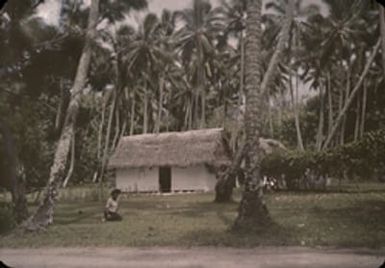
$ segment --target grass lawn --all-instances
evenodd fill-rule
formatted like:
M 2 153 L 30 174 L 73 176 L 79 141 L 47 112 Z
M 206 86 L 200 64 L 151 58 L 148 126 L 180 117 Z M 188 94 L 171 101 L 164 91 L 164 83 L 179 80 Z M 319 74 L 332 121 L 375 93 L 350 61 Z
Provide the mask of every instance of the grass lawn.
M 121 211 L 124 221 L 116 223 L 102 223 L 101 218 L 104 202 L 86 201 L 60 201 L 57 207 L 54 224 L 45 233 L 20 235 L 10 234 L 0 237 L 0 247 L 49 247 L 118 246 L 216 246 L 249 247 L 261 245 L 279 246 L 286 245 L 350 247 L 365 247 L 376 248 L 385 246 L 385 184 L 365 184 L 365 185 L 345 187 L 345 191 L 341 192 L 305 193 L 284 192 L 268 194 L 266 198 L 272 217 L 278 225 L 262 234 L 233 234 L 228 231 L 237 214 L 237 203 L 227 204 L 216 204 L 212 202 L 214 194 L 196 194 L 163 196 L 159 195 L 150 196 L 146 195 L 123 197 L 121 201 Z M 239 200 L 238 193 L 235 200 Z

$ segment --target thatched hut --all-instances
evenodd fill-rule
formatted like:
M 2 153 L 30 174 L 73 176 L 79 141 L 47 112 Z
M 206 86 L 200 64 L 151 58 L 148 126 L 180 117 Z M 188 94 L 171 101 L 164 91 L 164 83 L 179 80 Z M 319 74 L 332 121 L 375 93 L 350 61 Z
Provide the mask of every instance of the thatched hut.
M 183 132 L 173 132 L 157 134 L 146 134 L 123 137 L 119 143 L 117 148 L 109 163 L 109 167 L 115 170 L 116 186 L 126 192 L 164 192 L 187 191 L 210 191 L 214 189 L 216 182 L 216 176 L 212 167 L 230 164 L 230 155 L 223 138 L 223 129 L 205 129 Z

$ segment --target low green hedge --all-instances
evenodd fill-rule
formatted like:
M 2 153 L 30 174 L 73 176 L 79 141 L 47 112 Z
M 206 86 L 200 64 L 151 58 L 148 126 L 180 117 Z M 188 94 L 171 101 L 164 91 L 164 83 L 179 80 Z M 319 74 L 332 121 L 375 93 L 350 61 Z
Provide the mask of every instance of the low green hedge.
M 293 151 L 279 152 L 266 156 L 262 162 L 262 171 L 263 175 L 276 178 L 280 178 L 284 175 L 288 188 L 300 188 L 299 182 L 303 179 L 305 174 L 309 169 L 315 176 L 330 176 L 340 178 L 346 177 L 351 178 L 356 178 L 367 179 L 376 177 L 385 172 L 385 130 L 381 130 L 375 132 L 367 133 L 363 138 L 356 142 L 351 143 L 320 152 L 312 151 Z
M 4 204 L 0 204 L 0 234 L 6 233 L 7 232 L 11 230 L 16 226 L 16 222 L 11 208 L 9 205 Z

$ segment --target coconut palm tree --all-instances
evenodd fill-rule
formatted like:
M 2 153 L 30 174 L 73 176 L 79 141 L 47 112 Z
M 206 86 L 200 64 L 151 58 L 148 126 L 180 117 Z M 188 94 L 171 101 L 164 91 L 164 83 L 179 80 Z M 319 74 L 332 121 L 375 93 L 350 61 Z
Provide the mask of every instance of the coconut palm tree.
M 212 9 L 210 3 L 206 0 L 193 0 L 193 7 L 177 13 L 183 23 L 183 27 L 175 34 L 177 42 L 177 45 L 181 52 L 183 66 L 186 66 L 186 73 L 188 73 L 189 81 L 195 88 L 193 104 L 194 104 L 194 115 L 195 127 L 197 127 L 199 106 L 201 111 L 200 122 L 200 126 L 204 127 L 206 123 L 206 96 L 207 71 L 208 57 L 215 52 L 213 41 L 216 36 L 223 28 L 221 21 L 218 16 L 218 13 L 216 9 Z M 200 106 L 199 103 L 199 97 L 200 99 Z
M 93 0 L 91 4 L 86 41 L 79 63 L 77 72 L 71 95 L 71 100 L 66 113 L 66 117 L 61 136 L 58 142 L 57 148 L 55 153 L 53 165 L 52 164 L 49 180 L 45 192 L 43 200 L 41 204 L 33 215 L 29 219 L 24 226 L 28 231 L 37 231 L 46 227 L 53 222 L 53 214 L 55 201 L 59 187 L 62 181 L 71 142 L 74 133 L 76 118 L 79 110 L 81 99 L 81 91 L 85 88 L 86 80 L 90 64 L 92 48 L 91 44 L 96 35 L 96 26 L 98 21 L 99 11 L 99 0 Z
M 246 71 L 246 101 L 245 122 L 246 148 L 245 187 L 239 209 L 238 215 L 233 227 L 236 230 L 242 229 L 251 230 L 269 224 L 271 221 L 268 211 L 263 201 L 262 196 L 261 182 L 262 180 L 259 165 L 260 161 L 259 138 L 261 117 L 263 113 L 263 101 L 261 89 L 261 72 L 262 68 L 261 55 L 261 47 L 262 27 L 261 22 L 262 0 L 249 0 L 247 7 L 246 49 L 248 56 L 245 61 Z

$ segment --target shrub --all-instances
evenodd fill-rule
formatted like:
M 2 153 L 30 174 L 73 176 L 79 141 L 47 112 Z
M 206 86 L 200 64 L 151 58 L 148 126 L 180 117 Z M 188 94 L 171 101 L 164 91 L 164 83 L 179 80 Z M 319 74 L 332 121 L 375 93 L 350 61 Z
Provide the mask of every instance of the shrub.
M 2 234 L 7 232 L 13 229 L 16 225 L 16 223 L 12 210 L 9 205 L 1 205 L 0 208 L 0 234 Z
M 262 172 L 265 176 L 277 178 L 284 178 L 289 189 L 296 189 L 307 188 L 310 179 L 314 178 L 318 179 L 327 176 L 332 176 L 341 178 L 346 174 L 350 177 L 357 177 L 363 179 L 367 179 L 373 177 L 373 175 L 379 175 L 385 172 L 385 129 L 380 131 L 368 133 L 359 141 L 330 149 L 322 152 L 308 151 L 291 151 L 275 153 L 267 156 L 262 162 Z

